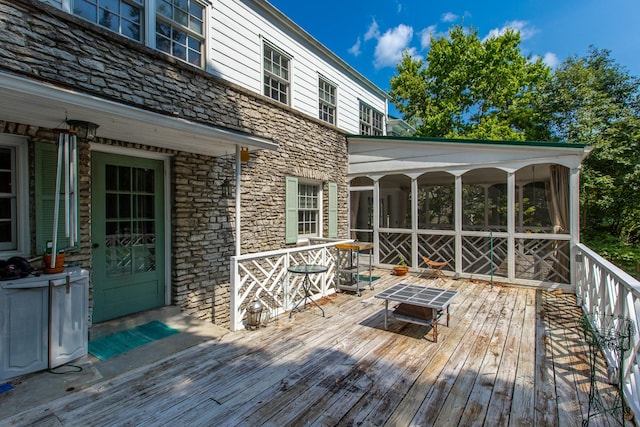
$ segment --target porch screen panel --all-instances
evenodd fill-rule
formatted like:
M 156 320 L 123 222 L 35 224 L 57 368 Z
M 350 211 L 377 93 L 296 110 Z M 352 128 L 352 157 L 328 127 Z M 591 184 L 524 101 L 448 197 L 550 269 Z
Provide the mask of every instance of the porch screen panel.
M 389 264 L 396 265 L 400 263 L 400 255 L 402 255 L 408 263 L 411 261 L 412 245 L 412 236 L 410 232 L 404 233 L 391 233 L 379 232 L 379 255 L 381 264 Z
M 507 257 L 508 249 L 506 237 L 462 236 L 462 270 L 464 273 L 500 276 L 507 277 L 508 273 Z
M 440 172 L 426 173 L 418 178 L 418 229 L 453 230 L 455 222 L 455 178 L 451 174 Z
M 569 240 L 537 239 L 516 239 L 515 243 L 516 253 L 516 278 L 545 281 L 570 284 L 569 249 Z
M 352 190 L 350 194 L 350 229 L 351 231 L 350 238 L 363 242 L 373 242 L 373 215 L 374 207 L 373 190 Z
M 462 214 L 463 230 L 468 231 L 507 231 L 507 172 L 495 169 L 477 169 L 463 174 L 463 210 Z
M 411 229 L 412 222 L 411 203 L 411 180 L 408 176 L 402 175 L 388 175 L 379 180 L 380 196 L 379 206 L 380 218 L 380 228 L 392 228 Z

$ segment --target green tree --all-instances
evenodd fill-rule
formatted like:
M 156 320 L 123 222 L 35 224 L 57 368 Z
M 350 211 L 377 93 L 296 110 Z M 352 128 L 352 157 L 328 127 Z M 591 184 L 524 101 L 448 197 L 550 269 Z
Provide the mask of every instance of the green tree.
M 477 31 L 472 28 L 466 29 L 460 26 L 453 26 L 449 31 L 449 37 L 432 38 L 431 47 L 424 60 L 413 58 L 405 53 L 391 81 L 391 100 L 407 121 L 416 128 L 418 136 L 441 137 L 455 137 L 510 140 L 533 140 L 548 139 L 549 135 L 546 118 L 542 115 L 546 110 L 539 108 L 540 96 L 538 88 L 546 84 L 550 78 L 550 69 L 539 60 L 535 60 L 522 54 L 520 48 L 520 34 L 512 30 L 483 41 L 479 39 Z
M 612 59 L 609 51 L 591 47 L 586 57 L 570 57 L 555 70 L 552 80 L 546 89 L 543 104 L 551 116 L 554 135 L 563 141 L 589 144 L 593 150 L 583 163 L 581 201 L 582 226 L 587 236 L 605 232 L 628 242 L 640 242 L 640 82 Z

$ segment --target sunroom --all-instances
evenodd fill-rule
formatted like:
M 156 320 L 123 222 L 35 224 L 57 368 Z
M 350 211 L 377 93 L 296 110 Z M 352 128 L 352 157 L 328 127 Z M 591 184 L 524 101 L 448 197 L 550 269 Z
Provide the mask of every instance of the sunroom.
M 415 272 L 425 268 L 423 256 L 435 261 L 447 261 L 444 272 L 454 276 L 528 285 L 570 289 L 572 273 L 571 251 L 579 241 L 579 179 L 581 162 L 589 153 L 590 147 L 580 144 L 541 142 L 489 141 L 349 135 L 349 169 L 348 176 L 350 192 L 349 212 L 350 238 L 374 243 L 374 264 L 384 266 L 398 264 L 403 258 Z

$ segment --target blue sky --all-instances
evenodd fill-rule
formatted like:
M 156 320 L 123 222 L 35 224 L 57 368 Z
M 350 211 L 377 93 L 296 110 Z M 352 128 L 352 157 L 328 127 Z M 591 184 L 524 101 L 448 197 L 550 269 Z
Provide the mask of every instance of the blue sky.
M 573 55 L 584 56 L 589 46 L 610 50 L 612 58 L 631 74 L 640 77 L 640 0 L 487 0 L 483 1 L 433 0 L 327 0 L 318 3 L 293 0 L 269 0 L 269 2 L 294 21 L 315 38 L 385 91 L 390 88 L 389 82 L 395 71 L 395 66 L 404 50 L 409 49 L 414 55 L 424 57 L 429 48 L 428 34 L 445 34 L 452 25 L 473 26 L 482 38 L 510 27 L 521 31 L 523 54 L 542 57 L 547 64 L 553 67 Z

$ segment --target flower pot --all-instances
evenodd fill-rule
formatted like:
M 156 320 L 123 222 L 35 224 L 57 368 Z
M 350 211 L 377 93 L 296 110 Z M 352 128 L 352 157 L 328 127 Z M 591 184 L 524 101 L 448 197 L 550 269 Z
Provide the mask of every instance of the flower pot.
M 46 274 L 50 274 L 61 273 L 64 269 L 65 253 L 61 253 L 56 256 L 55 261 L 55 265 L 52 269 L 51 264 L 51 258 L 52 258 L 50 254 L 43 254 L 43 272 Z
M 393 268 L 395 275 L 399 276 L 403 276 L 406 275 L 409 269 L 407 266 L 395 266 Z

